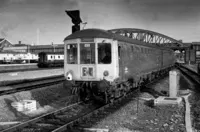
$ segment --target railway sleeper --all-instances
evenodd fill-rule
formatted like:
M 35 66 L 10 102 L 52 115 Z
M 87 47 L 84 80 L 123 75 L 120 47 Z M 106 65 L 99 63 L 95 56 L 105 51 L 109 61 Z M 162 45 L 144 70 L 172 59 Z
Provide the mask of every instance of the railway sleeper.
M 26 126 L 28 127 L 23 128 L 24 131 L 24 129 L 31 130 L 29 129 L 37 130 L 41 130 L 39 131 L 44 130 L 52 130 L 57 128 L 58 127 L 57 123 L 55 126 L 55 124 L 45 123 L 37 123 L 30 126 Z

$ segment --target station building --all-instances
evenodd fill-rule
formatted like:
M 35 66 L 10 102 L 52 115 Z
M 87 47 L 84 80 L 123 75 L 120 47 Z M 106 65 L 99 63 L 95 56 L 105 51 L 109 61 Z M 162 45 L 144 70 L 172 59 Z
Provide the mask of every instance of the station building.
M 64 54 L 64 44 L 57 44 L 41 45 L 33 45 L 21 43 L 21 42 L 20 40 L 18 44 L 13 44 L 8 46 L 4 46 L 2 49 L 2 52 L 9 52 L 22 53 L 26 53 L 37 54 L 41 52 L 59 52 Z
M 194 64 L 200 63 L 200 42 L 194 42 L 190 43 L 184 43 L 185 51 L 185 58 L 184 56 L 185 60 L 185 63 Z

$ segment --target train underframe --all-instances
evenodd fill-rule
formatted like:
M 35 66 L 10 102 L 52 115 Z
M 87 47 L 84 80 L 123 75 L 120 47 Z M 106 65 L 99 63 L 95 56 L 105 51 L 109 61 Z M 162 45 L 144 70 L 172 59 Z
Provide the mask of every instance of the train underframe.
M 72 93 L 73 94 L 77 94 L 80 96 L 80 100 L 85 101 L 92 99 L 106 104 L 113 101 L 117 98 L 124 96 L 131 91 L 134 90 L 139 87 L 144 86 L 149 83 L 159 78 L 164 75 L 168 74 L 169 72 L 173 67 L 174 66 L 171 66 L 164 69 L 158 70 L 160 71 L 155 71 L 144 75 L 137 81 L 135 81 L 132 79 L 123 80 L 119 78 L 112 82 L 108 82 L 107 80 L 93 81 L 73 81 L 75 80 L 70 81 L 66 80 L 64 83 L 64 87 L 66 88 L 70 88 Z

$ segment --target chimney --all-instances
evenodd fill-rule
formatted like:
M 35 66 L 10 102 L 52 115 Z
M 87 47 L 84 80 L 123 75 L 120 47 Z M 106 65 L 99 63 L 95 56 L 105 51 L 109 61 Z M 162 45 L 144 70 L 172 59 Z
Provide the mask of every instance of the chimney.
M 20 40 L 18 44 L 21 44 L 21 42 Z

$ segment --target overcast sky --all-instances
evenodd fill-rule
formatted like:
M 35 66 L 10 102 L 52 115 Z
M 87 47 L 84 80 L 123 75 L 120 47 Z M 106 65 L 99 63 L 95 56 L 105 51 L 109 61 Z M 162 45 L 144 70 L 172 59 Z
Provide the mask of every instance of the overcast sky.
M 178 40 L 182 39 L 185 42 L 189 42 L 200 41 L 200 0 L 0 0 L 0 37 L 6 38 L 13 43 L 18 43 L 18 41 L 22 41 L 24 43 L 37 43 L 37 29 L 39 29 L 39 44 L 63 43 L 63 38 L 71 33 L 71 28 L 72 24 L 70 19 L 65 12 L 65 10 L 74 10 L 79 9 L 82 21 L 88 23 L 85 28 L 100 28 L 104 29 L 125 28 L 136 28 L 145 29 L 161 33 L 176 39 Z

